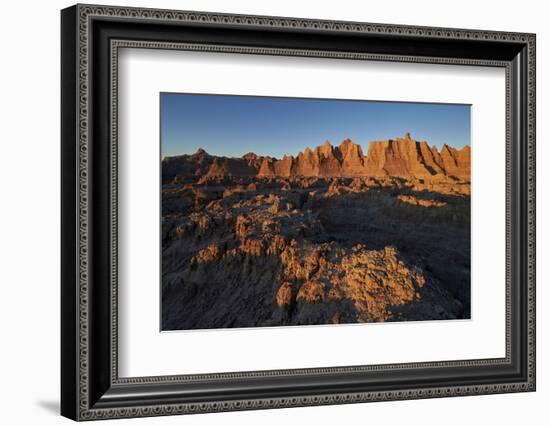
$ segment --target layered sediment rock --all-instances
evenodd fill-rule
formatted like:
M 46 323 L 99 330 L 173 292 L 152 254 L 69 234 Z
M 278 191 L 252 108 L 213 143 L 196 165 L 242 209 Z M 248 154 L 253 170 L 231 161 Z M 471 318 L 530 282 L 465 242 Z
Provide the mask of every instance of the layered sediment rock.
M 181 181 L 199 176 L 203 180 L 220 179 L 237 176 L 246 177 L 352 177 L 357 176 L 418 178 L 447 177 L 470 181 L 470 163 L 471 151 L 469 145 L 459 150 L 444 144 L 440 153 L 435 146 L 431 146 L 425 141 L 415 141 L 408 132 L 404 138 L 369 142 L 367 156 L 363 152 L 361 146 L 348 139 L 344 140 L 339 146 L 334 146 L 328 141 L 312 150 L 308 147 L 296 156 L 286 155 L 281 159 L 259 156 L 251 152 L 240 158 L 214 157 L 201 150 L 192 155 L 164 158 L 163 163 L 163 182 L 169 182 L 177 177 Z
M 257 163 L 250 163 L 244 159 L 237 158 L 215 157 L 205 176 L 207 178 L 220 178 L 242 176 L 252 176 L 258 173 L 258 170 L 256 166 Z
M 379 176 L 391 176 L 424 178 L 434 176 L 450 176 L 470 179 L 469 164 L 470 150 L 468 146 L 459 151 L 444 144 L 441 155 L 434 146 L 430 148 L 426 141 L 420 142 L 414 141 L 408 133 L 404 138 L 370 143 L 366 160 L 366 175 Z M 461 159 L 460 165 L 458 161 L 459 155 Z
M 364 176 L 366 173 L 364 165 L 365 165 L 365 158 L 361 146 L 354 143 L 351 139 L 347 139 L 342 142 L 338 148 L 341 154 L 342 160 L 342 173 L 348 176 Z
M 162 163 L 162 183 L 169 183 L 175 180 L 196 179 L 206 174 L 214 160 L 214 157 L 205 152 L 203 149 L 199 149 L 196 153 L 189 155 L 181 155 L 163 158 Z

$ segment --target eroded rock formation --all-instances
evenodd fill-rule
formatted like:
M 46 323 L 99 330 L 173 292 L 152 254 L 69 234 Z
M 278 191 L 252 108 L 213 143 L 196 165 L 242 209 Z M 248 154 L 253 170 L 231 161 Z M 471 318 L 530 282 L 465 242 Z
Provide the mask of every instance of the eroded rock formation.
M 212 156 L 201 149 L 193 154 L 165 158 L 162 162 L 162 324 L 163 330 L 395 321 L 470 318 L 470 148 L 457 149 L 444 145 L 441 151 L 423 141 L 414 141 L 408 133 L 404 138 L 371 142 L 365 155 L 361 146 L 348 139 L 335 147 L 328 141 L 314 149 L 306 148 L 295 157 L 287 155 L 280 159 L 249 153 L 237 158 Z
M 162 326 L 163 330 L 395 321 L 470 318 L 470 183 L 446 177 L 431 180 L 393 177 L 266 177 L 232 176 L 204 183 L 170 184 L 163 187 L 162 226 Z M 264 157 L 258 171 L 267 162 Z
M 204 181 L 236 176 L 261 177 L 351 177 L 355 176 L 421 178 L 438 178 L 443 176 L 470 181 L 470 147 L 466 146 L 459 150 L 444 144 L 440 153 L 435 146 L 430 147 L 426 141 L 415 141 L 408 132 L 403 138 L 369 142 L 367 156 L 363 152 L 361 146 L 348 139 L 344 140 L 339 146 L 334 146 L 328 141 L 313 149 L 307 148 L 296 156 L 286 155 L 281 159 L 259 156 L 251 152 L 240 158 L 214 157 L 199 149 L 196 154 L 164 158 L 163 163 L 163 182 L 168 183 L 175 179 L 181 182 L 201 176 Z

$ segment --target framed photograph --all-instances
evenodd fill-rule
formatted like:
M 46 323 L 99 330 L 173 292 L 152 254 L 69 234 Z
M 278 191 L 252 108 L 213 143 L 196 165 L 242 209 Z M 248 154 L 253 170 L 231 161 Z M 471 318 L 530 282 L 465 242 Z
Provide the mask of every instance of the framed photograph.
M 77 5 L 61 11 L 62 87 L 62 341 L 61 412 L 73 420 L 133 417 L 529 391 L 535 391 L 535 34 L 86 5 Z

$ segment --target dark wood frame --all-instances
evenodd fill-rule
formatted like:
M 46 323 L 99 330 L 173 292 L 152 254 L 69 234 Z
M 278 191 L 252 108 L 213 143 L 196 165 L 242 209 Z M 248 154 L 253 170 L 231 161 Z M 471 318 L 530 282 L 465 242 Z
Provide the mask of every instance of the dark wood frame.
M 527 34 L 251 16 L 81 5 L 76 5 L 61 12 L 62 86 L 62 175 L 61 414 L 76 420 L 267 408 L 495 393 L 535 390 L 535 35 Z M 278 55 L 316 56 L 360 60 L 383 60 L 505 67 L 507 77 L 507 230 L 507 347 L 506 358 L 372 366 L 327 367 L 321 369 L 283 370 L 187 376 L 119 378 L 117 365 L 116 208 L 117 181 L 116 166 L 116 60 L 118 47 L 141 47 L 149 48 L 211 50 Z

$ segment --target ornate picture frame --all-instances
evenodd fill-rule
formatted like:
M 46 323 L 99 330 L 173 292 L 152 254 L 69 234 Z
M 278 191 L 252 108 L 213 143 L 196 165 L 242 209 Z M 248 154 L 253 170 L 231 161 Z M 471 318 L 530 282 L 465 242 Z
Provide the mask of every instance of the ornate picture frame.
M 62 99 L 62 234 L 61 333 L 62 339 L 61 414 L 74 420 L 85 420 L 257 409 L 531 391 L 535 390 L 535 34 L 346 22 L 88 5 L 77 5 L 61 11 Z M 506 73 L 506 207 L 506 356 L 502 358 L 349 366 L 328 366 L 320 368 L 141 377 L 119 377 L 117 268 L 118 250 L 117 119 L 118 49 L 128 47 L 140 49 L 186 50 L 246 54 L 501 67 Z

